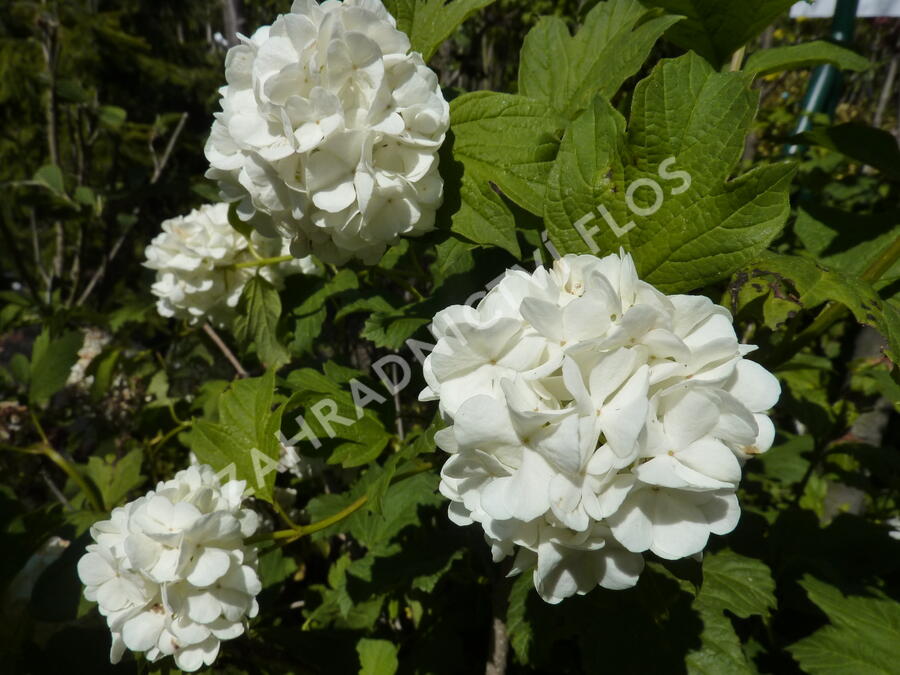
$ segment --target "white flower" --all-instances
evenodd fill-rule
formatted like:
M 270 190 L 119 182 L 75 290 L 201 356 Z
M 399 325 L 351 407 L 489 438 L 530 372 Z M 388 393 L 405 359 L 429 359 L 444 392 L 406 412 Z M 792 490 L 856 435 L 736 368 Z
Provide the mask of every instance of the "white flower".
M 665 295 L 639 279 L 631 258 L 624 253 L 603 258 L 570 255 L 557 261 L 552 269 L 539 268 L 532 274 L 510 270 L 476 307 L 452 306 L 438 313 L 431 328 L 438 342 L 423 366 L 427 387 L 419 398 L 437 401 L 449 426 L 436 434 L 437 444 L 451 455 L 442 469 L 441 492 L 451 500 L 449 518 L 460 525 L 479 522 L 497 560 L 517 552 L 513 574 L 533 567 L 534 585 L 545 600 L 554 603 L 597 586 L 618 589 L 636 584 L 647 551 L 671 560 L 701 553 L 710 534 L 725 534 L 734 528 L 741 512 L 735 495 L 744 458 L 770 448 L 775 431 L 766 413 L 781 395 L 777 380 L 761 366 L 742 357 L 755 348 L 738 343 L 728 311 L 701 296 Z
M 222 486 L 210 466 L 198 465 L 179 472 L 172 480 L 159 483 L 156 490 L 112 512 L 110 520 L 98 522 L 90 529 L 94 542 L 77 564 L 86 599 L 97 602 L 112 634 L 111 661 L 117 664 L 126 648 L 144 655 L 151 662 L 172 654 L 178 669 L 192 672 L 215 661 L 221 641 L 237 637 L 244 632 L 246 618 L 253 618 L 259 611 L 255 597 L 262 590 L 256 569 L 256 550 L 243 542 L 257 530 L 258 518 L 254 511 L 241 508 L 244 481 L 230 481 Z
M 234 264 L 254 260 L 247 240 L 228 223 L 228 204 L 204 205 L 186 215 L 163 221 L 161 233 L 155 237 L 145 251 L 145 266 L 156 271 L 156 281 L 152 287 L 152 293 L 158 297 L 157 308 L 161 316 L 187 319 L 194 324 L 205 318 L 218 325 L 223 325 L 233 315 L 246 282 L 257 273 L 280 289 L 284 276 L 300 272 L 308 274 L 317 274 L 317 266 L 311 257 L 258 267 L 234 268 Z M 280 238 L 265 237 L 254 231 L 251 237 L 253 245 L 260 257 L 265 258 L 288 255 L 287 247 Z
M 238 214 L 268 236 L 281 235 L 291 240 L 291 250 L 300 257 L 312 252 L 326 262 L 341 263 L 353 256 L 373 264 L 400 235 L 418 235 L 431 229 L 443 194 L 437 154 L 449 125 L 449 110 L 436 77 L 417 52 L 410 52 L 409 38 L 395 28 L 395 22 L 379 0 L 328 0 L 319 5 L 312 0 L 295 0 L 289 14 L 280 15 L 271 26 L 263 26 L 228 52 L 226 59 L 226 86 L 220 89 L 222 112 L 217 114 L 204 152 L 211 166 L 206 176 L 219 182 L 223 199 L 239 202 Z
M 900 517 L 894 517 L 887 520 L 886 523 L 891 529 L 888 534 L 891 539 L 900 540 Z
M 95 358 L 99 355 L 111 339 L 111 335 L 102 329 L 92 327 L 85 330 L 83 344 L 77 353 L 78 359 L 71 369 L 66 384 L 71 385 L 82 385 L 89 388 L 95 378 L 86 375 L 86 371 Z
M 304 480 L 318 476 L 322 474 L 325 464 L 321 458 L 311 457 L 298 453 L 295 447 L 282 441 L 280 444 L 280 455 L 277 467 L 278 472 L 281 473 L 288 471 L 296 477 Z

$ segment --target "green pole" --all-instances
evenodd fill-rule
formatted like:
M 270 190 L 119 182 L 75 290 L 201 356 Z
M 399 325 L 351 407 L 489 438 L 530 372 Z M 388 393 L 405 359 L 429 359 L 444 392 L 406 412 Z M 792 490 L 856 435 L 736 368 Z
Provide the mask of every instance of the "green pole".
M 814 68 L 801 107 L 801 113 L 792 135 L 798 135 L 812 128 L 814 115 L 821 114 L 833 115 L 840 97 L 842 78 L 840 70 L 832 65 L 828 64 Z M 831 28 L 830 40 L 839 44 L 848 45 L 853 41 L 858 0 L 837 0 L 836 6 Z M 791 156 L 801 152 L 806 148 L 796 144 L 785 145 L 785 154 Z

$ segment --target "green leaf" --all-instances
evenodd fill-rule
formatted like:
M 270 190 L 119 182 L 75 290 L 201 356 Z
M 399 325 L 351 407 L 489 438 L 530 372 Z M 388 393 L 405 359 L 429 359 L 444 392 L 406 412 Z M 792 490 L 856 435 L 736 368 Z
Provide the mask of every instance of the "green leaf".
M 900 210 L 893 210 L 876 214 L 857 214 L 817 204 L 807 204 L 799 209 L 793 229 L 807 250 L 818 258 L 821 263 L 852 276 L 859 276 L 873 259 L 900 235 Z M 900 260 L 883 274 L 882 279 L 900 278 Z
M 19 384 L 28 386 L 30 379 L 30 363 L 28 357 L 21 353 L 14 353 L 11 358 L 9 365 L 10 371 L 15 381 Z
M 150 311 L 155 310 L 155 304 L 144 301 L 134 301 L 110 312 L 107 316 L 109 323 L 110 330 L 115 333 L 124 325 L 130 322 L 139 322 L 145 320 L 146 316 Z
M 501 247 L 516 257 L 520 255 L 514 219 L 510 211 L 494 188 L 488 177 L 477 169 L 467 169 L 463 177 L 460 191 L 461 203 L 460 209 L 452 216 L 452 230 L 475 243 Z
M 646 5 L 662 8 L 671 13 L 686 16 L 686 20 L 675 25 L 667 32 L 666 37 L 682 48 L 696 52 L 708 60 L 713 66 L 718 67 L 727 62 L 735 51 L 749 42 L 758 35 L 780 15 L 786 12 L 796 0 L 755 0 L 751 2 L 744 0 L 643 0 Z
M 45 328 L 35 341 L 31 357 L 29 399 L 32 403 L 43 405 L 47 403 L 52 395 L 65 386 L 72 367 L 78 359 L 78 353 L 83 343 L 83 334 L 74 331 L 67 333 L 57 339 L 51 340 L 49 331 Z
M 434 435 L 444 425 L 440 415 L 436 414 L 432 422 L 426 429 L 412 433 L 406 438 L 404 447 L 391 455 L 387 461 L 382 465 L 380 474 L 372 481 L 367 490 L 369 507 L 375 513 L 383 513 L 383 504 L 384 496 L 390 488 L 391 482 L 400 468 L 407 465 L 410 460 L 424 453 L 430 453 L 435 451 Z M 409 468 L 414 467 L 410 463 Z
M 175 404 L 176 399 L 169 397 L 169 381 L 168 376 L 165 370 L 158 370 L 153 374 L 147 387 L 146 394 L 153 399 L 147 401 L 147 407 L 164 407 Z
M 357 439 L 339 444 L 328 458 L 328 464 L 339 464 L 346 468 L 351 468 L 367 464 L 380 456 L 390 439 L 390 435 L 384 431 L 383 427 L 370 425 L 364 423 L 356 430 L 360 433 L 355 434 Z
M 350 527 L 351 533 L 365 545 L 370 548 L 376 548 L 380 545 L 385 544 L 406 527 L 420 524 L 418 506 L 441 504 L 444 500 L 436 491 L 438 480 L 437 472 L 420 474 L 401 481 L 390 487 L 384 497 L 382 514 L 378 514 L 370 511 L 361 511 L 354 514 Z
M 701 648 L 688 653 L 685 660 L 688 672 L 692 675 L 751 675 L 757 671 L 750 666 L 742 650 L 741 643 L 729 618 L 719 611 L 700 608 L 699 613 L 704 626 L 701 635 Z
M 633 255 L 642 278 L 668 293 L 689 291 L 723 279 L 762 252 L 784 225 L 789 213 L 788 193 L 793 167 L 786 163 L 759 166 L 735 179 L 728 180 L 743 151 L 744 139 L 756 111 L 758 95 L 749 89 L 750 76 L 739 73 L 718 73 L 694 54 L 663 61 L 636 87 L 627 132 L 624 118 L 606 101 L 599 98 L 567 130 L 551 174 L 544 214 L 552 240 L 561 253 L 589 251 L 605 254 L 623 248 Z
M 273 411 L 274 391 L 274 370 L 270 369 L 264 376 L 235 381 L 220 397 L 218 409 L 220 422 L 216 423 L 206 419 L 195 420 L 190 435 L 191 448 L 202 463 L 208 464 L 221 474 L 223 482 L 232 479 L 247 481 L 247 488 L 257 497 L 271 502 L 277 463 L 280 457 L 280 446 L 276 434 L 280 429 L 284 403 Z
M 59 197 L 67 200 L 63 175 L 60 167 L 54 164 L 49 164 L 43 166 L 36 171 L 33 177 L 34 182 L 46 188 Z
M 238 432 L 243 440 L 250 444 L 268 445 L 270 439 L 265 435 L 266 419 L 271 413 L 274 396 L 274 369 L 269 369 L 262 377 L 246 378 L 234 381 L 220 398 L 218 411 L 221 422 Z
M 373 312 L 366 321 L 360 336 L 369 340 L 379 347 L 395 350 L 401 349 L 407 339 L 423 326 L 429 324 L 433 318 L 433 312 L 423 311 L 423 305 L 431 307 L 423 303 L 409 305 L 387 312 Z
M 362 638 L 357 644 L 356 650 L 359 656 L 361 666 L 358 675 L 394 675 L 399 667 L 397 653 L 398 649 L 396 645 L 386 640 Z
M 384 507 L 384 497 L 390 488 L 399 466 L 407 461 L 413 456 L 417 454 L 412 445 L 408 444 L 401 450 L 392 454 L 386 462 L 382 465 L 380 473 L 376 479 L 372 481 L 367 490 L 369 500 L 368 506 L 375 514 L 382 514 Z
M 848 308 L 859 323 L 876 328 L 885 338 L 888 344 L 885 354 L 896 363 L 900 362 L 900 309 L 891 302 L 882 300 L 872 285 L 859 279 L 825 267 L 808 258 L 768 252 L 749 267 L 755 276 L 762 277 L 769 275 L 796 288 L 796 299 L 801 308 L 812 309 L 830 301 L 838 302 Z
M 283 550 L 279 547 L 274 547 L 259 557 L 259 577 L 264 588 L 268 588 L 282 582 L 297 570 L 297 564 L 293 559 L 284 555 Z
M 115 348 L 110 350 L 98 358 L 95 363 L 91 364 L 94 379 L 91 384 L 90 393 L 92 401 L 97 402 L 101 400 L 110 390 L 117 363 L 121 354 L 121 349 Z
M 90 457 L 85 472 L 97 487 L 103 500 L 104 507 L 109 510 L 118 505 L 131 490 L 138 487 L 144 483 L 146 479 L 141 473 L 142 453 L 141 449 L 135 449 L 118 459 L 113 457 L 101 458 L 95 455 Z
M 251 341 L 255 344 L 257 353 L 262 363 L 268 367 L 276 369 L 290 360 L 290 354 L 278 339 L 277 330 L 282 309 L 280 297 L 274 286 L 260 275 L 256 275 L 249 280 L 243 289 L 240 302 L 240 312 L 234 320 L 234 334 L 242 343 L 247 344 Z
M 291 311 L 292 316 L 296 318 L 291 347 L 292 351 L 299 355 L 311 350 L 316 339 L 320 334 L 327 316 L 326 302 L 329 298 L 346 291 L 357 289 L 359 285 L 358 278 L 352 270 L 342 269 L 333 278 L 323 279 L 303 276 L 292 281 L 301 285 L 302 299 Z
M 450 278 L 456 275 L 467 274 L 475 268 L 475 261 L 473 252 L 479 247 L 461 238 L 451 236 L 435 246 L 436 259 L 429 269 L 436 286 L 441 286 Z
M 533 213 L 540 214 L 548 175 L 557 152 L 561 133 L 567 121 L 552 111 L 548 103 L 510 94 L 481 91 L 463 95 L 451 101 L 451 124 L 454 133 L 453 157 L 464 165 L 462 193 L 463 206 L 453 220 L 453 229 L 475 242 L 499 245 L 518 256 L 518 245 L 515 240 L 513 220 L 492 184 L 513 201 Z M 466 208 L 481 216 L 480 220 L 467 213 Z M 492 222 L 502 214 L 501 223 Z
M 678 16 L 667 16 L 654 9 L 649 9 L 636 0 L 610 0 L 596 4 L 587 15 L 583 25 L 574 37 L 570 36 L 566 22 L 558 17 L 543 17 L 527 35 L 523 44 L 518 78 L 519 94 L 547 103 L 566 118 L 571 119 L 588 106 L 597 94 L 611 99 L 624 82 L 639 70 L 653 46 L 666 30 L 682 19 Z
M 832 126 L 813 129 L 796 137 L 801 142 L 820 146 L 842 154 L 849 158 L 878 169 L 893 180 L 900 180 L 900 147 L 896 138 L 890 132 L 857 122 L 851 122 Z
M 379 268 L 387 270 L 394 269 L 402 258 L 406 255 L 410 247 L 410 239 L 403 238 L 387 248 L 377 265 Z
M 809 461 L 803 457 L 803 453 L 811 453 L 815 447 L 814 438 L 810 435 L 803 435 L 791 437 L 783 443 L 777 445 L 755 458 L 761 465 L 766 478 L 788 485 L 799 482 L 805 474 L 809 465 Z
M 813 675 L 856 675 L 860 673 L 890 675 L 897 671 L 897 637 L 900 632 L 900 603 L 886 597 L 879 593 L 871 597 L 845 596 L 838 589 L 806 575 L 800 582 L 810 599 L 826 613 L 832 624 L 787 647 L 806 673 Z
M 393 311 L 393 307 L 383 296 L 378 295 L 374 296 L 359 298 L 342 307 L 335 315 L 335 322 L 351 314 L 365 312 L 370 314 L 376 312 L 389 313 Z
M 125 122 L 127 118 L 127 111 L 121 107 L 109 105 L 105 105 L 99 107 L 98 120 L 101 125 L 111 130 L 119 130 Z
M 85 206 L 94 207 L 96 203 L 96 196 L 94 192 L 90 187 L 81 185 L 75 188 L 74 195 L 75 201 Z
M 329 568 L 327 577 L 328 585 L 313 585 L 310 589 L 322 595 L 322 601 L 308 616 L 306 624 L 317 627 L 330 625 L 351 630 L 370 630 L 380 614 L 385 595 L 379 594 L 355 601 L 348 591 L 348 571 L 354 567 L 358 567 L 366 562 L 366 558 L 351 562 L 349 555 L 345 554 L 336 560 L 334 564 Z
M 397 21 L 397 28 L 409 36 L 412 50 L 420 52 L 425 62 L 429 61 L 440 44 L 456 31 L 458 27 L 475 12 L 491 4 L 495 0 L 386 0 L 385 6 Z
M 437 584 L 440 580 L 449 570 L 453 565 L 455 561 L 461 559 L 465 553 L 462 549 L 456 549 L 448 554 L 440 567 L 432 572 L 415 576 L 410 583 L 412 589 L 422 591 L 426 593 L 432 593 Z M 427 556 L 416 556 L 423 561 L 427 561 Z
M 759 560 L 739 555 L 729 550 L 705 555 L 703 563 L 703 583 L 695 604 L 705 609 L 722 611 L 727 610 L 741 618 L 747 618 L 753 615 L 766 615 L 777 606 L 774 594 L 775 584 L 768 566 Z
M 302 417 L 316 441 L 316 447 L 330 439 L 337 439 L 337 443 L 328 459 L 328 463 L 339 464 L 349 468 L 366 464 L 377 458 L 392 438 L 371 408 L 364 407 L 360 417 L 348 386 L 346 390 L 331 379 L 309 368 L 292 371 L 285 381 L 295 392 L 290 401 L 291 406 L 299 405 L 305 408 Z M 375 391 L 386 398 L 386 391 Z M 365 397 L 364 390 L 359 396 Z
M 348 531 L 364 546 L 371 550 L 383 549 L 403 528 L 420 525 L 419 506 L 434 506 L 443 502 L 443 498 L 436 492 L 438 477 L 435 472 L 419 474 L 403 480 L 391 486 L 384 495 L 382 512 L 378 513 L 368 510 L 357 511 L 342 522 L 312 535 L 313 539 L 331 536 L 337 532 Z M 363 494 L 367 494 L 372 482 L 377 479 L 378 471 L 369 470 L 363 478 L 347 493 L 340 495 L 322 495 L 311 500 L 307 508 L 312 520 L 317 521 L 335 514 Z
M 809 43 L 764 49 L 751 54 L 743 70 L 758 76 L 788 70 L 806 68 L 826 64 L 831 64 L 841 69 L 856 71 L 867 70 L 871 64 L 866 58 L 845 47 L 825 41 L 817 40 Z
M 506 619 L 510 645 L 519 662 L 525 664 L 529 663 L 529 651 L 534 635 L 534 631 L 527 618 L 527 600 L 534 587 L 532 574 L 525 573 L 518 576 L 513 582 L 510 589 Z
M 223 425 L 204 419 L 194 420 L 190 435 L 191 449 L 197 457 L 200 463 L 207 464 L 220 473 L 223 482 L 233 479 L 242 480 L 248 480 L 248 485 L 252 485 L 253 469 L 250 459 L 250 449 L 232 436 L 230 430 Z
M 742 618 L 747 618 L 753 615 L 767 615 L 776 605 L 774 594 L 775 584 L 768 567 L 760 561 L 725 550 L 704 556 L 702 586 L 693 604 L 703 623 L 700 648 L 689 653 L 686 658 L 689 673 L 716 675 L 748 675 L 754 672 L 743 653 L 739 639 L 730 620 L 723 612 L 727 610 Z
M 886 398 L 893 403 L 895 407 L 900 411 L 900 384 L 892 378 L 891 374 L 884 370 L 875 370 L 872 374 L 873 379 L 877 382 L 879 392 Z

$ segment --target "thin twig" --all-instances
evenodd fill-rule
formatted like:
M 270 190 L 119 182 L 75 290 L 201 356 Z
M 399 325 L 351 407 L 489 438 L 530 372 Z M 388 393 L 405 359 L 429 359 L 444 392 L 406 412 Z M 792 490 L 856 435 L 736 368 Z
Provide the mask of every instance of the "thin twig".
M 148 442 L 148 445 L 152 447 L 154 446 L 161 447 L 169 440 L 182 431 L 190 427 L 192 423 L 189 421 L 185 421 L 172 428 L 164 434 L 160 435 Z
M 33 209 L 29 213 L 29 221 L 32 238 L 32 244 L 36 266 L 46 286 L 50 284 L 50 277 L 45 268 L 42 261 L 36 221 Z
M 885 109 L 890 99 L 894 82 L 900 62 L 900 56 L 895 54 L 890 61 L 882 90 L 877 105 L 873 118 L 873 125 L 877 128 L 881 128 Z
M 47 124 L 47 139 L 50 162 L 55 165 L 59 164 L 56 110 L 57 105 L 56 96 L 56 65 L 58 53 L 58 43 L 56 37 L 56 31 L 55 16 L 53 20 L 45 18 L 42 23 L 43 35 L 41 45 L 47 67 L 48 83 L 48 97 L 45 112 Z
M 109 265 L 116 256 L 129 233 L 133 229 L 140 211 L 140 205 L 132 210 L 133 220 L 124 230 L 111 248 L 109 254 L 102 260 L 100 265 L 91 278 L 89 282 L 77 301 L 77 305 L 82 305 L 87 299 L 97 284 L 103 277 Z M 151 186 L 156 184 L 164 171 L 178 138 L 183 130 L 188 114 L 183 112 L 168 142 L 162 157 L 158 162 L 154 156 L 154 172 L 149 182 Z
M 55 16 L 51 18 L 45 17 L 41 25 L 43 33 L 41 45 L 45 59 L 48 82 L 48 94 L 45 112 L 47 128 L 47 140 L 49 160 L 52 165 L 59 167 L 60 161 L 59 152 L 57 102 L 56 89 L 56 69 L 59 53 L 59 43 L 57 37 L 58 24 Z M 61 278 L 64 267 L 65 249 L 65 231 L 61 221 L 57 220 L 53 224 L 55 235 L 52 265 L 47 282 L 47 303 L 49 304 L 52 294 L 54 281 Z
M 398 368 L 396 363 L 392 363 L 392 372 L 393 380 L 392 384 L 393 398 L 395 409 L 395 417 L 397 436 L 401 442 L 405 439 L 404 425 L 403 421 L 401 403 L 399 393 L 399 387 L 397 386 L 398 378 Z
M 75 299 L 80 278 L 81 266 L 81 261 L 84 245 L 84 223 L 79 220 L 76 236 L 74 255 L 71 265 L 70 280 L 71 285 L 68 297 L 66 301 L 66 307 L 71 307 Z
M 210 338 L 234 368 L 239 378 L 243 378 L 248 377 L 248 374 L 239 361 L 217 333 L 213 327 L 208 322 L 203 324 L 203 329 Z
M 150 181 L 150 185 L 156 184 L 161 176 L 164 169 L 168 162 L 177 140 L 182 132 L 188 117 L 188 112 L 183 112 L 173 132 L 170 137 L 161 159 L 157 162 L 154 155 L 154 162 L 155 166 L 154 173 Z
M 488 659 L 485 669 L 485 675 L 505 675 L 508 659 L 509 639 L 506 621 L 506 617 L 509 600 L 510 583 L 508 578 L 501 576 L 492 583 L 492 620 L 490 636 L 490 646 Z
M 244 19 L 239 0 L 222 0 L 222 5 L 224 28 L 224 35 L 229 47 L 233 46 L 239 43 L 238 33 L 242 30 L 244 23 Z
M 100 496 L 84 479 L 72 463 L 64 456 L 53 448 L 36 414 L 31 410 L 31 419 L 42 441 L 40 451 L 66 473 L 73 482 L 77 485 L 84 495 L 87 501 L 95 511 L 101 512 L 105 510 Z
M 59 488 L 53 481 L 45 469 L 41 467 L 40 474 L 50 490 L 63 505 L 69 510 L 74 511 L 75 509 Z
M 82 305 L 104 275 L 109 264 L 116 256 L 127 236 L 133 228 L 136 222 L 135 218 L 126 228 L 121 234 L 112 247 L 109 254 L 102 260 L 100 265 L 93 275 L 82 293 L 79 297 L 77 304 Z
M 65 231 L 62 223 L 59 219 L 54 221 L 55 247 L 53 261 L 52 274 L 54 279 L 62 279 L 65 259 Z
M 287 512 L 279 502 L 277 498 L 273 498 L 272 504 L 274 509 L 282 519 L 285 523 L 289 527 L 295 530 L 300 527 L 292 520 L 290 516 Z
M 72 130 L 70 134 L 73 140 L 73 147 L 75 155 L 76 175 L 76 182 L 77 186 L 83 185 L 85 170 L 85 155 L 82 113 L 82 107 L 80 103 L 75 108 L 74 120 L 72 116 L 68 116 Z

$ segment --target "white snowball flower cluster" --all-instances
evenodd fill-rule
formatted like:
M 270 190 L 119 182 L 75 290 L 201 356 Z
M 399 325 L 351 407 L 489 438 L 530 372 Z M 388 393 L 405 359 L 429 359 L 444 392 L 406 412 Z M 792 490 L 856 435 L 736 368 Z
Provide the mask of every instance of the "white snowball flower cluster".
M 215 661 L 221 641 L 239 637 L 244 631 L 244 619 L 256 616 L 258 608 L 255 596 L 262 590 L 256 569 L 256 550 L 243 542 L 257 530 L 258 518 L 255 512 L 241 507 L 245 481 L 229 481 L 222 486 L 210 466 L 200 465 L 178 472 L 172 481 L 160 482 L 155 490 L 123 507 L 114 509 L 109 520 L 96 523 L 90 530 L 94 541 L 77 564 L 86 599 L 96 601 L 112 632 L 111 662 L 118 663 L 126 648 L 144 655 L 151 662 L 172 654 L 178 669 L 192 672 Z
M 452 425 L 437 434 L 437 443 L 451 455 L 442 469 L 441 492 L 450 499 L 450 519 L 459 524 L 480 523 L 497 561 L 517 550 L 513 573 L 533 567 L 534 587 L 551 604 L 599 585 L 613 590 L 634 586 L 643 568 L 645 550 L 670 560 L 701 553 L 710 534 L 724 534 L 734 529 L 740 514 L 735 491 L 741 476 L 741 461 L 772 446 L 774 427 L 764 412 L 775 404 L 781 392 L 776 378 L 759 365 L 742 357 L 755 348 L 738 343 L 728 311 L 702 296 L 666 295 L 639 279 L 630 255 L 568 256 L 532 274 L 510 270 L 476 307 L 452 306 L 436 315 L 432 328 L 438 343 L 423 365 L 427 385 L 421 400 L 439 400 L 441 413 Z
M 259 267 L 235 268 L 235 264 L 254 260 L 247 239 L 228 223 L 228 204 L 220 203 L 204 205 L 186 215 L 163 221 L 161 233 L 155 237 L 145 251 L 145 266 L 156 271 L 156 281 L 152 286 L 152 292 L 158 298 L 157 309 L 162 316 L 184 318 L 195 324 L 205 318 L 218 325 L 224 325 L 233 315 L 246 282 L 257 273 L 280 289 L 285 276 L 295 273 L 316 274 L 317 266 L 311 257 Z M 250 237 L 259 257 L 268 258 L 289 254 L 282 238 L 265 237 L 254 231 Z
M 268 236 L 283 235 L 292 241 L 291 249 L 298 257 L 313 253 L 324 261 L 339 264 L 353 256 L 374 264 L 399 235 L 417 235 L 431 229 L 443 194 L 437 154 L 449 125 L 449 110 L 436 77 L 417 52 L 410 52 L 410 43 L 379 0 L 327 0 L 320 5 L 312 0 L 295 0 L 291 10 L 229 50 L 226 59 L 226 86 L 220 90 L 222 112 L 217 114 L 204 152 L 211 166 L 206 176 L 218 181 L 224 200 L 239 202 L 238 214 Z

